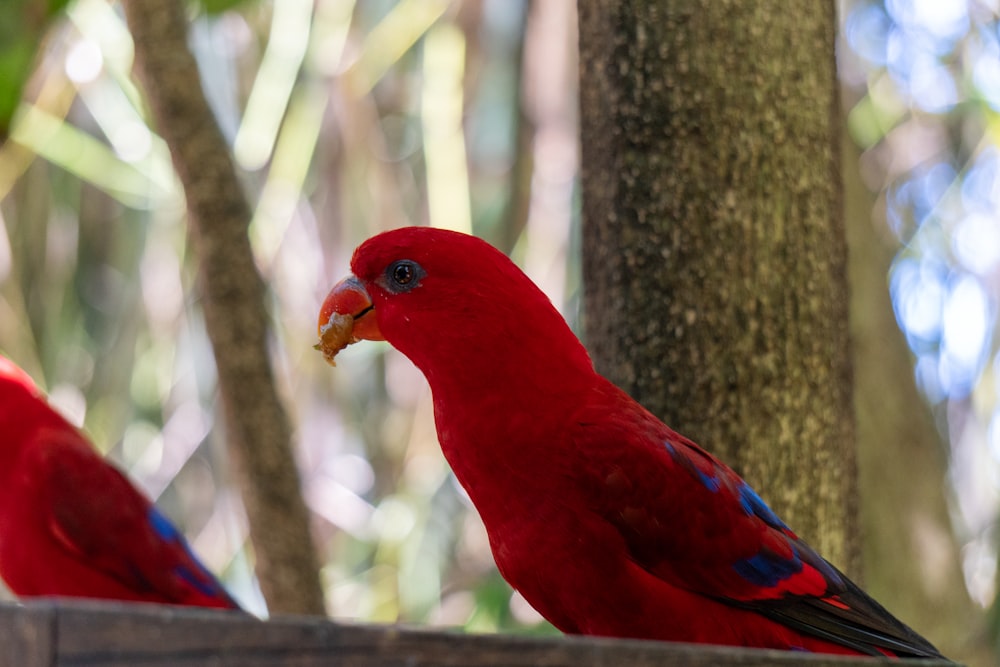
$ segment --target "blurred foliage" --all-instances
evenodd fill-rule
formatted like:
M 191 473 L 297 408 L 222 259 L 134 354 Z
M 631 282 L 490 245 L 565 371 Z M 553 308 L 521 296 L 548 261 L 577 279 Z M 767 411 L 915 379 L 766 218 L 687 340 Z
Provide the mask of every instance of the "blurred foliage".
M 50 24 L 68 4 L 69 0 L 7 0 L 0 4 L 0 143 L 6 139 L 12 118 L 20 100 L 22 91 L 33 70 L 32 63 L 43 42 Z
M 249 4 L 249 0 L 197 0 L 192 4 L 199 10 L 211 15 L 221 14 L 226 11 L 237 9 L 241 5 Z
M 498 577 L 481 524 L 444 464 L 435 440 L 429 395 L 421 374 L 383 343 L 352 346 L 331 370 L 314 351 L 316 309 L 329 287 L 346 272 L 352 248 L 375 232 L 404 224 L 432 224 L 470 230 L 510 252 L 574 322 L 577 304 L 575 14 L 570 0 L 298 0 L 239 2 L 204 0 L 192 14 L 191 39 L 210 101 L 236 158 L 255 213 L 251 231 L 258 262 L 269 284 L 276 336 L 272 346 L 279 384 L 297 426 L 298 454 L 321 554 L 330 612 L 338 617 L 457 625 L 484 631 L 517 627 L 552 632 Z M 31 80 L 0 158 L 0 349 L 27 368 L 65 410 L 182 525 L 197 551 L 251 609 L 262 612 L 239 496 L 232 487 L 214 401 L 215 376 L 186 247 L 184 203 L 165 147 L 151 126 L 131 73 L 132 45 L 118 5 L 110 0 L 75 0 L 46 38 L 6 16 L 32 3 L 0 3 L 0 61 L 25 38 L 33 55 L 0 66 L 0 81 Z M 994 327 L 1000 295 L 1000 153 L 996 150 L 1000 78 L 997 7 L 985 1 L 856 0 L 845 4 L 841 66 L 851 135 L 867 149 L 860 167 L 871 189 L 884 193 L 874 219 L 902 250 L 890 283 L 899 319 L 917 358 L 917 376 L 951 438 L 951 470 L 970 589 L 983 606 L 995 600 L 1000 492 L 1000 364 Z
M 916 358 L 916 380 L 932 406 L 949 447 L 951 483 L 966 580 L 973 598 L 983 606 L 996 606 L 997 554 L 1000 541 L 1000 340 L 995 333 L 1000 302 L 1000 133 L 1000 4 L 992 0 L 890 0 L 886 2 L 855 0 L 845 7 L 840 69 L 846 92 L 849 132 L 864 151 L 860 166 L 863 179 L 881 197 L 873 218 L 882 235 L 901 248 L 888 281 L 897 317 Z

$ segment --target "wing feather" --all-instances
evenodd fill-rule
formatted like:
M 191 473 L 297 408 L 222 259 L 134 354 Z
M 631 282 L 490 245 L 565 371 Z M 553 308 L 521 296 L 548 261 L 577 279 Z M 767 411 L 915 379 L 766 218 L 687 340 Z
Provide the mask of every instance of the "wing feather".
M 91 567 L 101 570 L 146 599 L 171 603 L 228 608 L 239 608 L 216 578 L 198 561 L 179 532 L 131 482 L 116 468 L 104 461 L 77 432 L 67 425 L 66 429 L 46 428 L 37 431 L 35 444 L 28 449 L 32 474 L 46 497 L 49 530 L 68 552 Z
M 667 426 L 610 384 L 610 396 L 601 396 L 590 410 L 578 415 L 576 443 L 590 460 L 590 468 L 599 487 L 593 496 L 599 499 L 594 509 L 619 530 L 634 561 L 651 573 L 673 585 L 739 608 L 749 609 L 797 631 L 873 655 L 942 657 L 930 643 L 899 621 L 799 538 L 746 482 L 719 460 Z

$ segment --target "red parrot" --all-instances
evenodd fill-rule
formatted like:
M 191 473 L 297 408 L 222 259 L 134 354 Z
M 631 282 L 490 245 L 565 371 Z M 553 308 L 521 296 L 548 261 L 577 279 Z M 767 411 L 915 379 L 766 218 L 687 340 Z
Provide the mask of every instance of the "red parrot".
M 19 597 L 62 596 L 150 602 L 239 610 L 239 606 L 212 574 L 197 559 L 180 533 L 126 477 L 102 458 L 80 432 L 49 407 L 30 378 L 10 361 L 0 356 L 0 576 Z
M 588 353 L 544 294 L 502 253 L 475 237 L 445 230 L 412 227 L 383 233 L 364 242 L 352 255 L 352 275 L 332 288 L 319 313 L 320 348 L 330 361 L 341 348 L 360 339 L 387 340 L 423 372 L 431 386 L 437 432 L 444 455 L 482 517 L 499 571 L 547 620 L 566 633 L 733 645 L 831 653 L 905 657 L 943 657 L 930 643 L 894 617 L 798 537 L 733 470 L 690 440 L 674 431 L 595 371 Z

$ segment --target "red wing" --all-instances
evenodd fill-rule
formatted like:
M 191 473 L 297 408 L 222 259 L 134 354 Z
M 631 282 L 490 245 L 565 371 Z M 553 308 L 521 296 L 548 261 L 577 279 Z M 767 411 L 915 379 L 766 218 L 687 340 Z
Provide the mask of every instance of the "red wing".
M 630 456 L 608 462 L 598 511 L 622 533 L 634 559 L 650 572 L 676 586 L 714 598 L 723 598 L 740 602 L 781 598 L 791 595 L 822 596 L 842 586 L 839 574 L 793 534 L 747 484 L 729 469 L 679 435 L 665 432 L 657 443 L 642 442 L 627 448 Z
M 928 642 L 897 620 L 797 537 L 741 477 L 695 444 L 670 429 L 614 387 L 591 415 L 589 410 L 580 416 L 576 438 L 577 449 L 591 459 L 596 511 L 620 531 L 634 560 L 650 573 L 675 586 L 738 607 L 753 610 L 794 629 L 875 655 L 885 655 L 883 648 L 897 655 L 939 656 Z
M 30 449 L 32 473 L 44 490 L 40 495 L 49 502 L 49 525 L 52 532 L 67 550 L 89 566 L 109 574 L 145 599 L 180 604 L 232 608 L 238 607 L 214 577 L 196 559 L 179 533 L 133 485 L 115 468 L 104 461 L 77 432 L 49 428 L 39 431 Z

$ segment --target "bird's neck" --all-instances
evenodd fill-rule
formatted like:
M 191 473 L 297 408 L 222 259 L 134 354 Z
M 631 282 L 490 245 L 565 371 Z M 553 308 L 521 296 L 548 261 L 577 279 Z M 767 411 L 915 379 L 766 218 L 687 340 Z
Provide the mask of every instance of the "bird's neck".
M 523 341 L 518 345 L 501 345 L 492 352 L 481 350 L 466 360 L 460 351 L 445 368 L 432 364 L 425 370 L 434 398 L 435 420 L 442 451 L 456 475 L 489 525 L 490 503 L 499 500 L 505 507 L 494 508 L 501 514 L 510 515 L 514 504 L 522 502 L 530 506 L 533 489 L 541 490 L 553 484 L 543 476 L 562 468 L 558 459 L 567 455 L 560 437 L 594 385 L 599 379 L 585 350 L 573 335 L 556 349 L 551 349 L 551 340 Z M 519 489 L 518 498 L 499 498 L 491 489 Z

